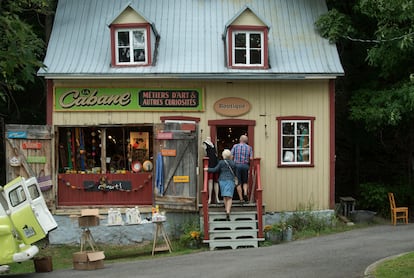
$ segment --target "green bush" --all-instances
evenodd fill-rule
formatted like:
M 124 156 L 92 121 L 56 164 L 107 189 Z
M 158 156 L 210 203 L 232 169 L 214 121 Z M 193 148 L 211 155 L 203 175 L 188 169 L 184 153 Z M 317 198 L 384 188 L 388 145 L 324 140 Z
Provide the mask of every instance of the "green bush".
M 367 210 L 376 211 L 378 216 L 387 217 L 390 215 L 390 206 L 388 198 L 388 192 L 393 192 L 398 206 L 409 206 L 410 204 L 411 196 L 413 196 L 413 190 L 410 186 L 406 185 L 398 185 L 392 186 L 386 185 L 379 183 L 365 183 L 359 185 L 359 197 L 357 201 L 357 205 L 358 209 L 363 209 Z
M 376 211 L 378 215 L 385 216 L 389 215 L 389 206 L 388 195 L 389 189 L 385 185 L 378 183 L 365 183 L 359 185 L 360 196 L 357 201 L 357 205 L 359 209 L 369 210 Z
M 188 220 L 183 224 L 181 234 L 179 241 L 183 246 L 185 246 L 190 242 L 188 241 L 194 240 L 201 241 L 201 240 L 203 236 L 200 226 L 199 220 L 198 216 Z
M 319 214 L 310 210 L 304 210 L 295 212 L 287 218 L 286 223 L 289 226 L 291 226 L 294 232 L 301 232 L 305 231 L 317 233 L 317 234 L 328 229 L 332 228 L 336 223 L 335 217 L 328 217 L 324 215 Z

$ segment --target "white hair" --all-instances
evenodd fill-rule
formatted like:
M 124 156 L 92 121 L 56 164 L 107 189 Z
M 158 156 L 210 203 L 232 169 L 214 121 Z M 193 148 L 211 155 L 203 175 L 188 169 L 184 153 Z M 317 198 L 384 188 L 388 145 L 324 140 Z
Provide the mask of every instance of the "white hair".
M 224 159 L 229 159 L 231 156 L 231 151 L 228 149 L 224 149 L 222 153 L 223 160 Z

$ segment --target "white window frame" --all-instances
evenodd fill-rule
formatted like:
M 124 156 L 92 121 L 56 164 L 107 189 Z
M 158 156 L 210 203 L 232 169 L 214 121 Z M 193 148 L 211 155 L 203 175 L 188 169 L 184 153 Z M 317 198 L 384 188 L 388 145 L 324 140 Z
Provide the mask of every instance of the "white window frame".
M 144 65 L 148 64 L 148 55 L 149 49 L 148 45 L 147 30 L 146 28 L 119 28 L 115 30 L 115 59 L 116 65 Z M 119 49 L 122 48 L 127 49 L 130 53 L 134 53 L 134 49 L 141 49 L 133 46 L 135 44 L 130 42 L 134 42 L 134 32 L 142 32 L 144 40 L 143 44 L 144 54 L 144 60 L 142 61 L 134 61 L 134 55 L 130 55 L 129 57 L 129 61 L 125 62 L 121 62 L 120 60 L 119 53 Z M 128 32 L 129 36 L 129 45 L 123 47 L 119 45 L 119 39 L 118 34 L 121 32 Z
M 265 52 L 264 44 L 265 46 L 264 37 L 264 33 L 263 31 L 253 30 L 249 31 L 243 30 L 234 30 L 232 33 L 232 66 L 241 67 L 264 67 L 264 57 L 265 55 L 264 50 Z M 250 51 L 252 50 L 260 50 L 261 55 L 260 60 L 260 64 L 254 64 L 250 63 Z M 260 34 L 260 48 L 256 48 L 250 47 L 250 35 L 252 34 Z M 246 53 L 246 63 L 236 63 L 236 50 L 238 50 L 239 49 L 245 49 Z M 236 35 L 238 35 L 239 34 L 245 34 L 246 36 L 246 43 L 244 47 L 236 47 Z
M 306 118 L 300 119 L 292 119 L 286 118 L 280 120 L 279 126 L 280 130 L 279 163 L 280 166 L 313 166 L 313 147 L 312 143 L 313 131 L 313 119 Z M 294 133 L 285 133 L 284 124 L 292 124 L 292 129 L 290 130 Z M 305 130 L 304 126 L 307 126 L 307 130 Z M 294 141 L 292 142 L 287 142 L 286 140 Z

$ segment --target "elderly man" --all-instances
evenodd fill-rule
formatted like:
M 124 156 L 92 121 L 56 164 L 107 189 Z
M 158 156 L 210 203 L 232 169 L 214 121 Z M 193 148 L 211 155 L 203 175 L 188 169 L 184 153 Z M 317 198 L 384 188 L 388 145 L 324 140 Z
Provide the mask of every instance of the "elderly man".
M 234 145 L 231 150 L 232 155 L 234 161 L 236 165 L 236 173 L 238 177 L 239 184 L 235 186 L 239 197 L 240 201 L 248 202 L 248 175 L 249 169 L 250 159 L 253 159 L 253 152 L 252 147 L 247 144 L 249 138 L 245 135 L 242 135 L 239 140 L 239 143 Z

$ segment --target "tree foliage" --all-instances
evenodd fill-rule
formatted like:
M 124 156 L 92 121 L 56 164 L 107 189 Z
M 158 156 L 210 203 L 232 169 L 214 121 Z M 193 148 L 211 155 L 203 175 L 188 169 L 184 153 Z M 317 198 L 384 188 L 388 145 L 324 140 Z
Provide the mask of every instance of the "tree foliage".
M 365 182 L 412 183 L 414 148 L 414 74 L 414 1 L 410 0 L 326 0 L 330 9 L 328 13 L 321 16 L 315 24 L 322 36 L 337 44 L 345 71 L 345 77 L 337 81 L 337 129 L 337 182 L 340 186 L 339 191 L 350 187 L 350 181 L 357 185 Z M 349 177 L 355 177 L 351 181 Z
M 0 41 L 0 102 L 7 107 L 8 111 L 12 104 L 18 113 L 19 109 L 14 96 L 16 92 L 24 90 L 27 84 L 34 81 L 36 75 L 36 71 L 43 66 L 41 61 L 43 57 L 45 46 L 44 42 L 34 28 L 39 22 L 33 22 L 32 17 L 39 19 L 39 16 L 46 15 L 51 13 L 50 8 L 51 0 L 0 0 L 0 36 L 2 39 Z
M 414 0 L 359 0 L 354 3 L 351 14 L 345 14 L 335 9 L 331 9 L 328 13 L 320 17 L 315 26 L 323 36 L 331 41 L 339 43 L 348 40 L 364 45 L 367 54 L 365 60 L 376 71 L 376 80 L 366 80 L 352 94 L 350 113 L 352 120 L 365 122 L 365 126 L 371 130 L 379 129 L 389 126 L 395 126 L 402 123 L 404 119 L 411 118 L 414 111 L 413 103 L 414 85 L 410 80 L 414 71 Z

